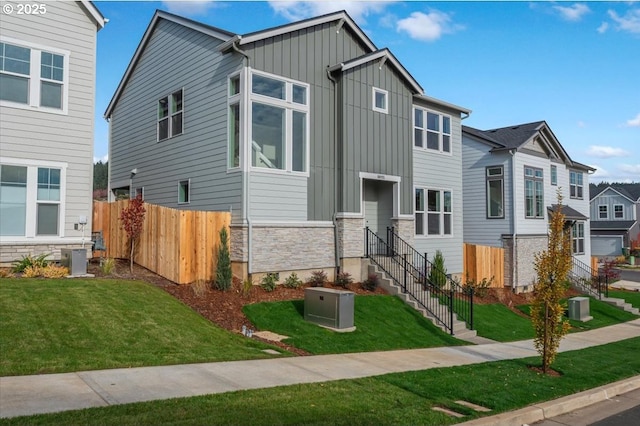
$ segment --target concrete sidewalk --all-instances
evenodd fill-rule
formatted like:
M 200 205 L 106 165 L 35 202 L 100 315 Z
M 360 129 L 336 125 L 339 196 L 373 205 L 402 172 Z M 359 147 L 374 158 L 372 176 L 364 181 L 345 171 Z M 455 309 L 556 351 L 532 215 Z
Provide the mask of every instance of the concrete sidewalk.
M 393 373 L 537 356 L 532 340 L 517 342 L 438 348 L 283 358 L 273 359 L 117 369 L 28 376 L 0 377 L 0 417 L 11 417 L 154 400 L 220 393 L 245 389 L 255 389 L 303 383 L 312 383 L 343 379 L 349 379 Z M 640 336 L 640 318 L 633 321 L 599 329 L 567 335 L 562 341 L 560 351 L 577 350 Z

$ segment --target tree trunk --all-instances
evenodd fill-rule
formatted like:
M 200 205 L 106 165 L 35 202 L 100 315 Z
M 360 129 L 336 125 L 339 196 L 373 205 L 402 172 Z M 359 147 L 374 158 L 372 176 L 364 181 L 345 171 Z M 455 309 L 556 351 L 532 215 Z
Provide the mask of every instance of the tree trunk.
M 135 241 L 132 237 L 131 241 L 130 258 L 130 272 L 133 276 L 133 263 L 134 247 Z

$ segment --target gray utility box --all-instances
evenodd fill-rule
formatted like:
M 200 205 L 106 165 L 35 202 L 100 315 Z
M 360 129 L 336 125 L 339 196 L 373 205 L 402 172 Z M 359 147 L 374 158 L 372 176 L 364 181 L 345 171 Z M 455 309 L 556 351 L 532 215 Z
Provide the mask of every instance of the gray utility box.
M 61 249 L 61 258 L 60 262 L 62 266 L 68 267 L 71 276 L 81 276 L 87 274 L 87 253 L 86 249 Z
M 568 302 L 569 319 L 576 320 L 584 322 L 594 318 L 590 316 L 589 297 L 575 297 L 569 299 Z
M 322 326 L 337 329 L 349 329 L 354 327 L 354 292 L 337 290 L 325 288 L 305 288 L 304 315 L 304 319 Z

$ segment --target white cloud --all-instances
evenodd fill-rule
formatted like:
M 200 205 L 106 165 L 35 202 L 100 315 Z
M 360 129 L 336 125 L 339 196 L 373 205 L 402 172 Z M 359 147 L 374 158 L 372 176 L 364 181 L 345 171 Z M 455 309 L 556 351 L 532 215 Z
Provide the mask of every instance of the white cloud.
M 181 1 L 173 0 L 168 1 L 162 1 L 162 4 L 166 7 L 169 12 L 187 16 L 204 15 L 208 12 L 208 10 L 216 6 L 216 1 L 204 0 L 185 0 Z
M 281 15 L 288 20 L 293 21 L 300 20 L 334 12 L 344 10 L 360 25 L 366 23 L 366 16 L 383 12 L 387 5 L 394 1 L 314 1 L 279 0 L 277 1 L 269 1 L 269 5 L 276 13 Z
M 601 181 L 610 177 L 610 175 L 608 171 L 604 169 L 600 166 L 595 164 L 590 166 L 597 170 L 589 177 L 589 180 L 593 182 L 596 181 Z
M 588 148 L 587 154 L 591 156 L 601 158 L 622 157 L 628 155 L 628 152 L 620 148 L 611 147 L 607 146 L 599 146 L 593 145 Z
M 406 31 L 411 38 L 423 41 L 434 41 L 438 39 L 444 34 L 450 34 L 465 28 L 460 25 L 452 23 L 451 16 L 443 12 L 433 10 L 427 14 L 420 12 L 413 12 L 409 17 L 399 20 L 397 26 L 397 32 Z
M 106 163 L 108 160 L 108 155 L 106 154 L 101 157 L 98 157 L 94 156 L 93 158 L 93 162 L 96 163 L 100 161 L 104 163 Z
M 585 122 L 583 121 L 578 121 L 577 124 L 579 128 L 585 128 L 587 126 Z
M 609 23 L 608 22 L 604 22 L 597 28 L 597 32 L 601 34 L 605 33 L 607 31 L 609 27 Z
M 618 169 L 624 173 L 632 174 L 632 178 L 634 175 L 636 179 L 640 180 L 640 164 L 633 165 L 625 164 L 619 164 Z
M 571 21 L 579 21 L 583 16 L 591 11 L 587 5 L 578 3 L 576 3 L 571 6 L 553 6 L 554 9 L 559 12 L 561 17 L 566 20 Z
M 626 125 L 629 127 L 640 127 L 640 113 L 638 113 L 635 118 L 633 118 L 629 120 L 627 120 Z
M 623 16 L 619 16 L 616 12 L 612 10 L 608 10 L 608 14 L 610 17 L 617 25 L 616 29 L 636 34 L 640 34 L 640 8 L 630 10 Z

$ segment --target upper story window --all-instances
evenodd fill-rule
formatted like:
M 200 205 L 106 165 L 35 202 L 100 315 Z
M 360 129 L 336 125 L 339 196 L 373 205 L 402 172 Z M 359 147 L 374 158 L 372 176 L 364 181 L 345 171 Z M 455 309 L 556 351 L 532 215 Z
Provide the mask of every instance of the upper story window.
M 160 141 L 179 135 L 183 133 L 183 89 L 181 89 L 168 96 L 161 98 L 158 102 L 158 126 L 157 124 L 158 141 Z
M 430 111 L 418 108 L 414 108 L 414 146 L 417 147 L 439 152 L 451 153 L 451 117 L 443 115 Z
M 583 198 L 583 173 L 575 171 L 570 171 L 570 198 L 574 198 L 581 199 Z
M 599 205 L 598 208 L 598 214 L 599 219 L 608 219 L 608 205 Z
M 450 191 L 436 190 L 416 188 L 415 193 L 415 235 L 439 236 L 452 235 L 452 200 Z
M 551 165 L 550 168 L 550 179 L 551 185 L 556 186 L 557 186 L 557 166 L 553 165 Z
M 228 108 L 228 136 L 227 167 L 230 169 L 240 167 L 240 131 L 241 133 L 240 124 L 241 120 L 240 116 L 241 90 L 241 83 L 240 74 L 236 74 L 229 77 L 228 83 L 229 87 Z
M 21 108 L 36 108 L 50 112 L 67 113 L 68 83 L 68 53 L 28 43 L 8 41 L 4 39 L 0 44 L 0 101 L 3 105 Z
M 304 173 L 308 173 L 309 131 L 309 85 L 295 81 L 275 76 L 267 75 L 253 71 L 251 75 L 251 89 L 249 98 L 251 119 L 250 137 L 251 167 Z M 240 110 L 231 112 L 231 118 L 236 119 L 234 114 Z M 239 137 L 233 129 L 233 137 Z M 235 162 L 235 152 L 233 156 Z
M 504 174 L 502 166 L 498 166 L 494 167 L 486 167 L 487 209 L 487 218 L 504 218 Z
M 621 204 L 617 204 L 613 206 L 614 208 L 614 218 L 617 219 L 624 219 L 624 206 Z
M 373 107 L 372 105 L 373 110 L 379 112 L 387 114 L 388 112 L 388 92 L 384 90 L 374 87 L 373 90 Z
M 543 218 L 544 208 L 543 172 L 541 169 L 530 167 L 525 167 L 524 170 L 525 192 L 525 218 Z

